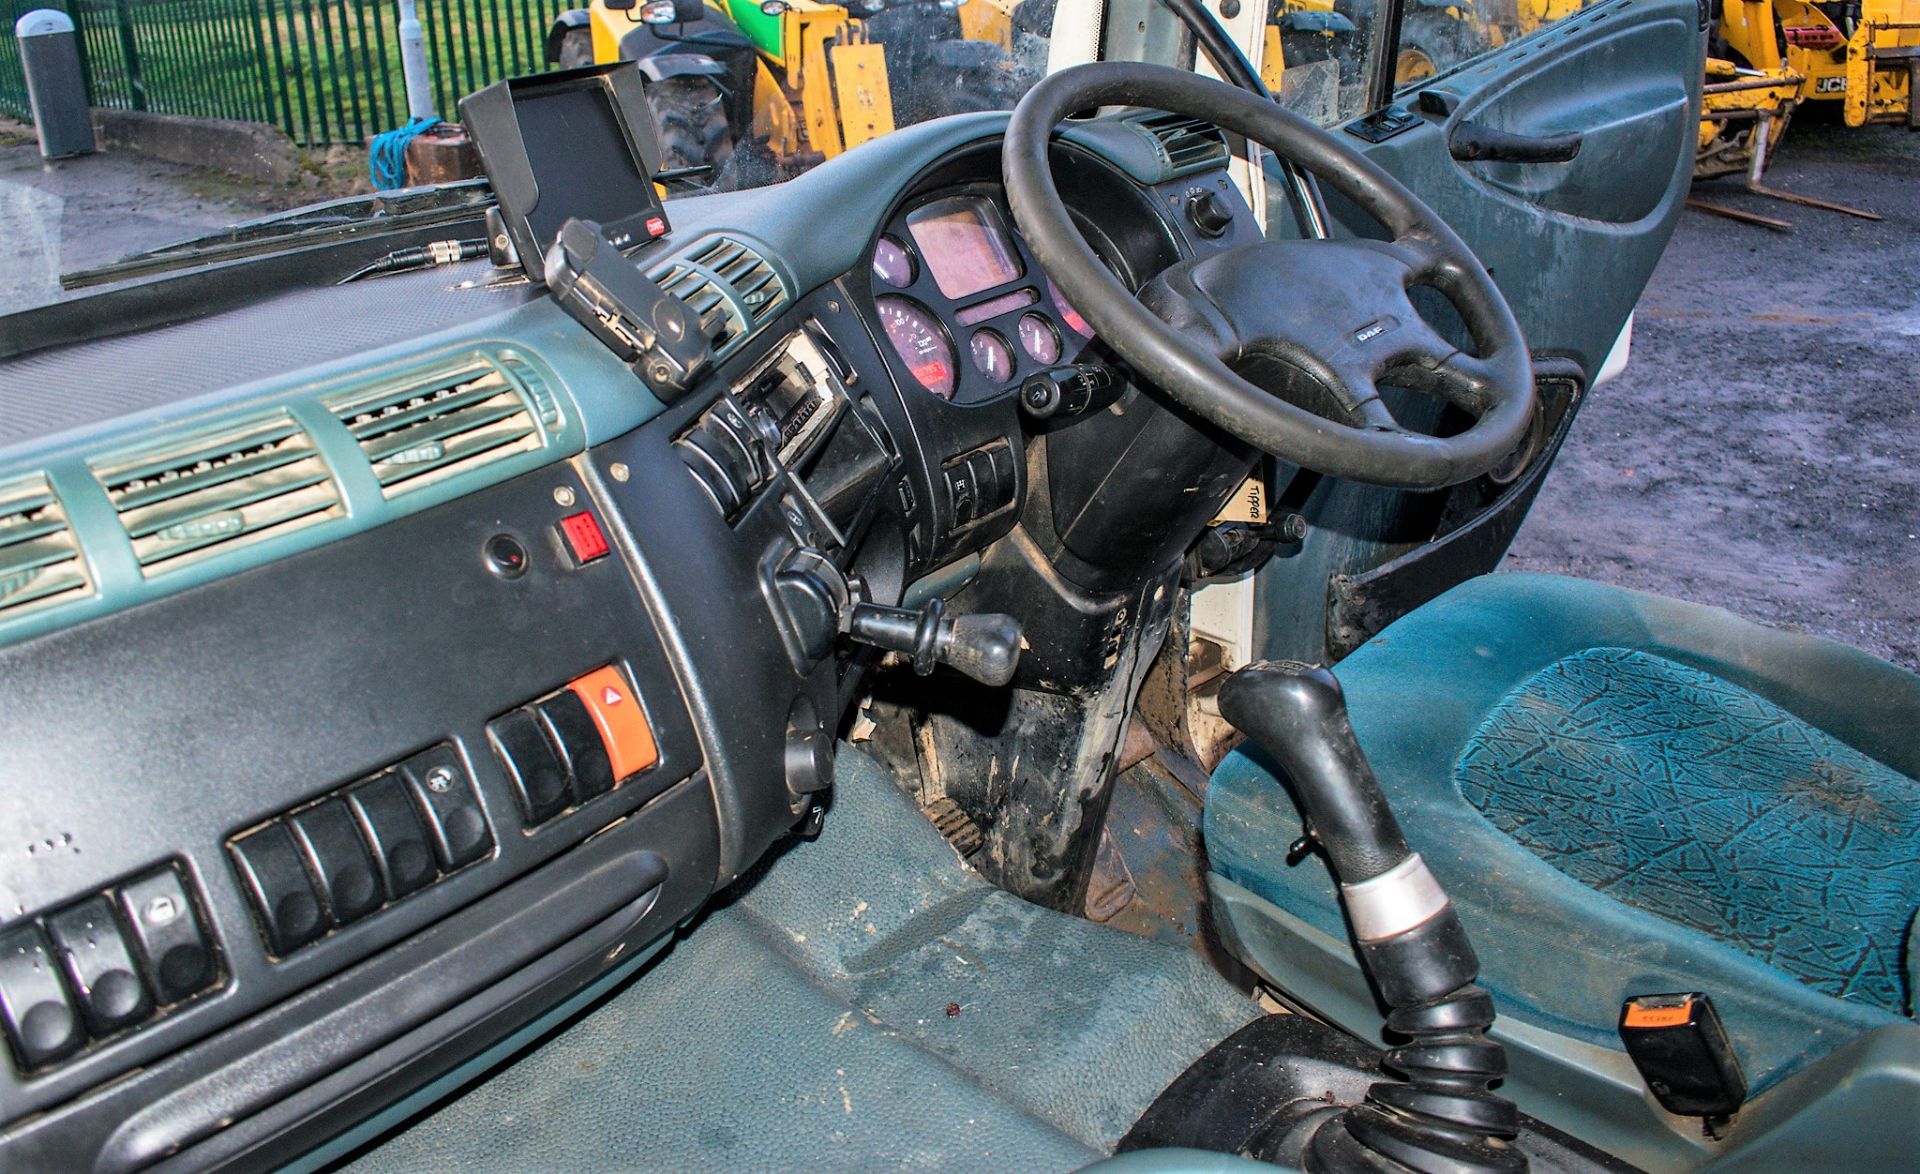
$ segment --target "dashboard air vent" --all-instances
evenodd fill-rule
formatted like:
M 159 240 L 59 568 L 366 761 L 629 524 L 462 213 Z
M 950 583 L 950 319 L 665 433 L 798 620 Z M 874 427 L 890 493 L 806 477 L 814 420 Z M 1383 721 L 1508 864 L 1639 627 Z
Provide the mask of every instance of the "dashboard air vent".
M 370 462 L 384 494 L 389 499 L 517 454 L 542 449 L 548 441 L 539 419 L 558 406 L 538 403 L 489 359 L 476 356 L 456 366 L 369 391 L 325 398 L 324 404 L 349 428 Z
M 90 467 L 110 498 L 133 545 L 138 562 L 147 573 L 170 570 L 237 547 L 342 516 L 341 500 L 330 470 L 305 431 L 284 412 L 184 434 L 102 458 Z
M 0 483 L 0 619 L 92 594 L 86 569 L 63 509 L 44 476 L 34 475 Z
M 693 256 L 693 261 L 710 269 L 730 288 L 749 316 L 754 326 L 759 326 L 777 314 L 787 301 L 786 290 L 777 273 L 763 256 L 737 238 L 721 236 Z
M 676 264 L 668 268 L 648 275 L 665 290 L 685 302 L 699 320 L 716 353 L 724 350 L 745 334 L 745 320 L 735 304 L 728 300 L 712 276 L 682 264 Z
M 773 319 L 790 302 L 790 294 L 780 276 L 764 256 L 738 238 L 723 235 L 701 240 L 690 252 L 648 273 L 650 278 L 687 303 L 700 318 L 717 356 L 723 357 L 737 347 L 753 331 Z
M 1135 119 L 1133 124 L 1150 139 L 1172 177 L 1224 166 L 1230 157 L 1224 134 L 1216 127 L 1203 120 L 1168 112 L 1153 112 Z

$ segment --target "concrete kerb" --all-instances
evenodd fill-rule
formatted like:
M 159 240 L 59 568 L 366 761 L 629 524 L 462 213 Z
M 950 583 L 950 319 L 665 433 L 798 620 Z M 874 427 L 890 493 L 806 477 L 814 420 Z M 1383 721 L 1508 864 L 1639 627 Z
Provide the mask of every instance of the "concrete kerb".
M 265 124 L 99 108 L 91 111 L 100 145 L 187 166 L 211 168 L 244 178 L 278 185 L 292 183 L 303 170 L 305 156 L 280 129 Z

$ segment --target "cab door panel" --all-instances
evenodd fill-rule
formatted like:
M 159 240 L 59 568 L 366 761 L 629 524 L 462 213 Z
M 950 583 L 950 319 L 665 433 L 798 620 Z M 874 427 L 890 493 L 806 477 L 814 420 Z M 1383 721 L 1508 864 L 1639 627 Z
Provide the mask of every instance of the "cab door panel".
M 1322 478 L 1295 507 L 1309 521 L 1309 537 L 1293 557 L 1271 560 L 1241 597 L 1251 636 L 1231 639 L 1260 657 L 1332 662 L 1410 609 L 1473 576 L 1495 570 L 1528 510 L 1574 415 L 1624 327 L 1682 212 L 1690 182 L 1704 50 L 1697 0 L 1603 0 L 1526 39 L 1500 47 L 1420 85 L 1441 97 L 1420 105 L 1417 93 L 1401 92 L 1396 105 L 1450 112 L 1426 114 L 1410 129 L 1373 144 L 1353 136 L 1352 143 L 1425 200 L 1475 251 L 1509 301 L 1529 342 L 1551 418 L 1542 449 L 1512 482 L 1480 481 L 1437 494 L 1414 494 Z M 1466 122 L 1529 137 L 1581 134 L 1580 153 L 1564 164 L 1464 161 L 1453 158 L 1448 139 Z M 1329 191 L 1327 201 L 1337 235 L 1381 235 L 1380 227 Z
M 1581 153 L 1573 160 L 1559 166 L 1486 161 L 1465 163 L 1462 170 L 1496 192 L 1549 212 L 1629 227 L 1660 212 L 1670 188 L 1670 176 L 1642 166 L 1650 142 L 1660 156 L 1679 148 L 1690 133 L 1690 95 L 1675 84 L 1657 84 L 1598 100 L 1585 96 L 1550 94 L 1537 103 L 1522 95 L 1508 94 L 1488 105 L 1501 113 L 1476 113 L 1474 119 L 1520 135 L 1539 137 L 1557 134 L 1556 127 L 1583 126 Z
M 1691 178 L 1693 130 L 1698 117 L 1704 46 L 1697 0 L 1604 0 L 1527 40 L 1492 51 L 1423 86 L 1452 99 L 1452 114 L 1428 117 L 1412 130 L 1361 149 L 1417 193 L 1472 246 L 1507 296 L 1535 354 L 1569 357 L 1593 378 L 1633 308 L 1682 213 Z M 1447 141 L 1467 121 L 1529 137 L 1577 132 L 1583 139 L 1580 154 L 1567 163 L 1464 162 L 1452 158 Z M 1418 97 L 1403 92 L 1398 101 L 1413 106 Z M 1348 225 L 1365 235 L 1371 226 Z

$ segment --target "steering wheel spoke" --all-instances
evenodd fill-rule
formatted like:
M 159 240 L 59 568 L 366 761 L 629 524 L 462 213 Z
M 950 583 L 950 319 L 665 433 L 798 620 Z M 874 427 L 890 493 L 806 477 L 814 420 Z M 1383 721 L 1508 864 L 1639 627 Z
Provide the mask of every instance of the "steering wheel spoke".
M 1403 235 L 1390 242 L 1384 242 L 1386 250 L 1404 265 L 1409 275 L 1409 285 L 1428 281 L 1447 270 L 1445 251 L 1440 242 L 1416 232 Z

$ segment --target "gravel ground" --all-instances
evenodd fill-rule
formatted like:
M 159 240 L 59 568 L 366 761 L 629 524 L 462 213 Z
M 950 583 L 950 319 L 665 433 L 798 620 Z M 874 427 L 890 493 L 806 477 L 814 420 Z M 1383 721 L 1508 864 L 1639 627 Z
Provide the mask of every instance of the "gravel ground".
M 1506 569 L 1560 572 L 1721 606 L 1768 624 L 1831 637 L 1920 671 L 1920 329 L 1920 137 L 1894 128 L 1860 129 L 1800 121 L 1767 178 L 1773 186 L 1872 209 L 1886 218 L 1872 222 L 1752 196 L 1735 180 L 1702 184 L 1696 196 L 1794 222 L 1789 234 L 1688 210 L 1637 311 L 1631 363 L 1622 377 L 1593 393 L 1507 560 Z

